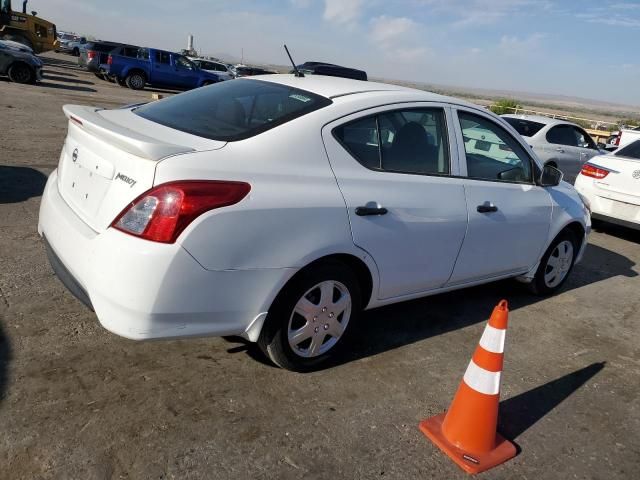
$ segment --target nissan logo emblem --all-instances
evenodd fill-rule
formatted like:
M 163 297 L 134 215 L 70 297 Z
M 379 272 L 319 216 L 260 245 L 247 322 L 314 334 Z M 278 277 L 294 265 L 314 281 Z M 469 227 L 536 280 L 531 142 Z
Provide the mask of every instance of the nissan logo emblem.
M 77 161 L 78 155 L 78 148 L 75 148 L 72 154 L 72 159 L 74 163 Z
M 640 179 L 640 170 L 636 170 L 632 173 L 632 177 L 635 179 Z

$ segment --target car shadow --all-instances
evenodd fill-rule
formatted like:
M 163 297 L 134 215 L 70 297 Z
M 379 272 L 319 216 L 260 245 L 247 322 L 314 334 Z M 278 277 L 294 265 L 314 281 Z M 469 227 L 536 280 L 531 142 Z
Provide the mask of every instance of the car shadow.
M 546 298 L 531 294 L 525 286 L 513 280 L 505 280 L 400 303 L 366 311 L 353 334 L 348 352 L 325 368 L 331 368 L 406 346 L 452 331 L 482 322 L 487 322 L 493 308 L 501 299 L 506 298 L 512 311 L 543 301 Z M 633 270 L 635 263 L 624 256 L 597 245 L 589 245 L 581 263 L 577 265 L 561 290 L 567 292 L 614 277 L 621 276 L 631 278 L 639 275 Z M 230 353 L 243 352 L 256 360 L 269 364 L 256 344 L 240 341 L 245 345 L 228 349 Z
M 57 75 L 53 75 L 45 71 L 43 74 L 43 80 L 49 80 L 61 82 L 66 82 L 84 85 L 95 85 L 95 83 L 93 82 L 83 80 L 79 80 L 72 78 L 67 78 L 64 76 L 60 76 L 56 74 L 59 72 L 53 72 Z
M 6 394 L 8 389 L 9 375 L 8 371 L 12 355 L 9 339 L 4 332 L 4 328 L 2 322 L 2 317 L 0 314 L 0 405 Z M 3 297 L 0 302 L 4 301 Z
M 47 57 L 39 57 L 42 61 L 45 66 L 50 66 L 67 69 L 74 70 L 78 70 L 82 71 L 83 70 L 77 63 L 77 59 L 75 62 L 67 60 L 60 59 Z
M 593 223 L 593 230 L 602 233 L 619 238 L 620 239 L 640 244 L 640 230 L 637 230 L 614 224 L 598 221 Z
M 62 84 L 58 84 L 45 82 L 41 82 L 37 85 L 45 88 L 60 89 L 77 91 L 90 92 L 94 93 L 98 91 L 95 89 L 81 86 L 77 86 Z
M 0 204 L 17 203 L 28 200 L 29 198 L 41 196 L 46 184 L 47 176 L 37 170 L 28 167 L 6 166 L 0 166 Z
M 502 401 L 500 405 L 498 424 L 498 430 L 507 439 L 514 440 L 554 409 L 597 374 L 605 367 L 606 362 L 591 363 L 590 365 L 520 394 Z

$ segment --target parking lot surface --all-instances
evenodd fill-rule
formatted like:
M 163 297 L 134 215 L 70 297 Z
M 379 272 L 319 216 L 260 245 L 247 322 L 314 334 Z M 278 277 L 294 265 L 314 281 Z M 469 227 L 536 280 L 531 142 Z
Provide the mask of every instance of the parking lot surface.
M 61 107 L 68 103 L 113 107 L 150 99 L 150 90 L 135 92 L 98 79 L 74 66 L 72 57 L 46 53 L 45 79 L 40 86 L 16 85 L 0 79 L 0 385 L 0 479 L 221 478 L 351 478 L 462 478 L 467 477 L 418 431 L 418 422 L 447 408 L 494 305 L 504 297 L 511 305 L 499 424 L 501 432 L 521 449 L 516 458 L 479 478 L 567 478 L 632 479 L 640 463 L 640 233 L 616 227 L 600 227 L 591 236 L 587 254 L 558 296 L 544 299 L 530 295 L 521 285 L 507 281 L 367 312 L 350 355 L 337 367 L 310 374 L 298 374 L 271 367 L 253 346 L 234 339 L 217 338 L 139 343 L 119 338 L 104 330 L 91 312 L 69 294 L 52 273 L 36 229 L 40 197 L 47 175 L 55 168 L 67 128 Z

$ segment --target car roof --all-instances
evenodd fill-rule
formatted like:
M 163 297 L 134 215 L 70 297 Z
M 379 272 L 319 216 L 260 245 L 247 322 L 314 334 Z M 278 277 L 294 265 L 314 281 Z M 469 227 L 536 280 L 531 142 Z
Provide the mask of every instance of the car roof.
M 333 98 L 362 93 L 373 92 L 395 92 L 415 95 L 415 100 L 422 101 L 435 101 L 465 105 L 473 105 L 461 100 L 421 90 L 390 84 L 319 75 L 310 75 L 303 77 L 297 77 L 293 74 L 274 74 L 263 76 L 254 76 L 252 79 L 281 84 L 301 89 L 328 98 Z M 477 104 L 472 106 L 477 109 Z
M 576 124 L 565 120 L 552 118 L 540 115 L 531 115 L 509 114 L 505 114 L 501 117 L 520 119 L 540 123 L 546 125 L 553 125 L 564 124 L 568 125 L 577 126 Z

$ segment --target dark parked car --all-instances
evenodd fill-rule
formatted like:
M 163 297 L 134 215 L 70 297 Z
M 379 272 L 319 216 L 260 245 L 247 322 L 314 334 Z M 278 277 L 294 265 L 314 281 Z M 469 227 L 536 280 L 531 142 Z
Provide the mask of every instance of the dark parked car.
M 80 50 L 80 54 L 78 58 L 78 65 L 85 68 L 89 71 L 97 74 L 101 77 L 100 70 L 100 64 L 107 64 L 108 53 L 124 45 L 120 43 L 105 41 L 91 41 L 84 44 Z
M 262 68 L 256 67 L 240 66 L 236 68 L 236 76 L 239 77 L 253 76 L 258 75 L 273 74 L 275 73 Z
M 298 70 L 306 74 L 311 74 L 348 78 L 350 79 L 367 81 L 368 78 L 366 72 L 361 70 L 322 62 L 306 62 L 297 66 Z
M 11 45 L 15 42 L 7 42 L 0 39 L 0 75 L 7 75 L 11 81 L 18 83 L 34 83 L 42 78 L 42 61 L 26 48 L 21 48 Z

